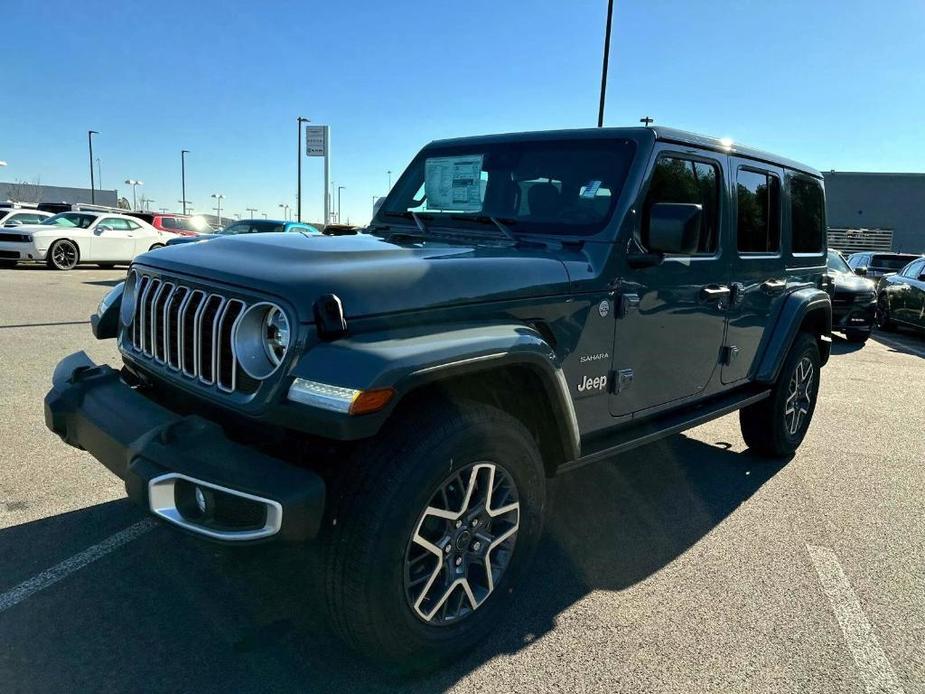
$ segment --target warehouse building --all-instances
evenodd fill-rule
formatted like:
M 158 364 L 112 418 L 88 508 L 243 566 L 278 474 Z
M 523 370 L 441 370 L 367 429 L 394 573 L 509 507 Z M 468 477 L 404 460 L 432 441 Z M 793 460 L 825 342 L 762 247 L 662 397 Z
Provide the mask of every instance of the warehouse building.
M 79 188 L 44 185 L 19 181 L 21 182 L 0 182 L 0 201 L 7 201 L 29 203 L 91 203 L 91 190 L 87 188 Z M 117 190 L 104 190 L 96 189 L 95 194 L 95 204 L 116 207 L 118 202 L 118 195 Z
M 889 251 L 909 253 L 925 253 L 925 174 L 917 173 L 830 172 L 825 173 L 827 220 L 829 231 L 829 246 L 847 253 L 865 250 Z

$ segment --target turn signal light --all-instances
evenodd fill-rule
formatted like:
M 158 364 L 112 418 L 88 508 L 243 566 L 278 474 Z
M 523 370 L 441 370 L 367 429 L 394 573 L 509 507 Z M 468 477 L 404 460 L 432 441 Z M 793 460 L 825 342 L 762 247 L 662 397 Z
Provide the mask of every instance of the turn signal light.
M 394 388 L 383 388 L 365 391 L 361 391 L 353 400 L 348 411 L 350 415 L 361 415 L 376 412 L 385 407 L 395 394 Z

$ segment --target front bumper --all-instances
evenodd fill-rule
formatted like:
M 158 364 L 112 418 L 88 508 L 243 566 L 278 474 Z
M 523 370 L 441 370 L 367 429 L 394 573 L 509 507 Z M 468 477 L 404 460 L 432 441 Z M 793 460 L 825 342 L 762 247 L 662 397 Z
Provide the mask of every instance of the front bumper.
M 869 332 L 874 322 L 876 305 L 876 299 L 866 303 L 849 303 L 833 302 L 832 317 L 832 329 L 838 331 L 846 331 Z
M 41 249 L 36 245 L 34 241 L 28 242 L 22 242 L 0 241 L 0 259 L 13 260 L 44 260 L 48 248 Z
M 45 424 L 68 444 L 86 450 L 124 481 L 129 498 L 156 516 L 189 532 L 218 541 L 249 542 L 271 539 L 303 542 L 316 536 L 322 521 L 326 485 L 318 474 L 227 439 L 222 427 L 201 417 L 176 415 L 126 384 L 117 371 L 106 365 L 96 365 L 81 351 L 63 359 L 55 369 L 52 388 L 45 398 Z M 205 511 L 195 504 L 204 499 Z

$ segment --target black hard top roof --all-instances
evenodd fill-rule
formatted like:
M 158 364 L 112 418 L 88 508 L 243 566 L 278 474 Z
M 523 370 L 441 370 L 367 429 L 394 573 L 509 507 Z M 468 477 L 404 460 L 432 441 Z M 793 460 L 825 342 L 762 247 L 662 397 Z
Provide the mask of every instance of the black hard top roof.
M 567 139 L 596 139 L 623 138 L 641 141 L 651 139 L 732 154 L 802 172 L 821 179 L 823 175 L 814 168 L 793 160 L 756 149 L 722 138 L 718 138 L 660 126 L 646 127 L 617 127 L 555 130 L 497 134 L 440 140 L 432 142 L 427 146 L 435 147 L 516 141 Z

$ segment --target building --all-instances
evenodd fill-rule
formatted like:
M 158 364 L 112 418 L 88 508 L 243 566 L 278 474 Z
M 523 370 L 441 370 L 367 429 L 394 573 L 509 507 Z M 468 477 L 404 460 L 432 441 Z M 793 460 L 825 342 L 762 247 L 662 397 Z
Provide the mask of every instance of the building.
M 29 203 L 91 203 L 91 192 L 89 188 L 81 188 L 50 186 L 27 182 L 0 182 L 0 201 L 7 201 Z M 116 190 L 95 190 L 95 204 L 116 207 L 118 202 L 118 194 Z
M 884 173 L 831 171 L 824 174 L 826 193 L 827 223 L 829 228 L 829 246 L 845 252 L 853 252 L 865 250 L 880 250 L 909 253 L 925 253 L 925 173 Z

